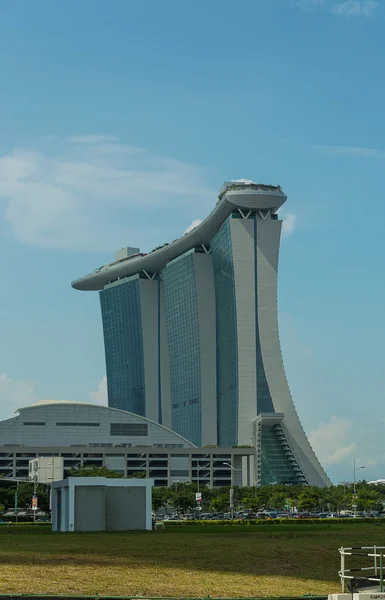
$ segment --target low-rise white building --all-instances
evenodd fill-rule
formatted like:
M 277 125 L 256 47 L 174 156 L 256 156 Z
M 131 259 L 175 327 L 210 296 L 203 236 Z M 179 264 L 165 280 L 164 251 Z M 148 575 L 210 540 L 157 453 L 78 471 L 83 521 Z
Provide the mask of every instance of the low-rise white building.
M 255 485 L 255 448 L 196 447 L 190 442 L 169 429 L 144 417 L 121 410 L 89 403 L 54 401 L 41 401 L 31 406 L 19 409 L 17 415 L 0 423 L 0 473 L 4 479 L 29 479 L 29 461 L 41 457 L 63 457 L 64 477 L 68 476 L 70 469 L 85 466 L 104 466 L 117 471 L 125 477 L 130 477 L 137 473 L 153 479 L 155 486 L 168 486 L 176 482 L 198 482 L 204 486 Z

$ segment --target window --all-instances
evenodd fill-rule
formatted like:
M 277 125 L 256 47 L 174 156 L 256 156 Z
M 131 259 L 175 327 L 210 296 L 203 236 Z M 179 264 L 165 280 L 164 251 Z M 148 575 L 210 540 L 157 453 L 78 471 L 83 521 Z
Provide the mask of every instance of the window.
M 84 453 L 83 456 L 85 458 L 102 458 L 103 456 L 103 454 L 95 453 Z
M 111 423 L 110 428 L 110 436 L 148 436 L 148 423 Z
M 110 406 L 142 415 L 145 415 L 145 398 L 142 324 L 139 280 L 138 276 L 130 278 L 107 287 L 100 292 L 100 297 L 103 325 L 109 401 Z
M 56 425 L 59 426 L 66 426 L 77 427 L 75 426 L 87 427 L 100 426 L 100 423 L 82 423 L 64 422 L 57 422 Z
M 20 457 L 33 458 L 31 457 L 35 458 L 36 457 L 36 453 L 34 452 L 30 452 L 26 453 L 16 453 L 16 457 Z
M 45 426 L 46 423 L 44 422 L 23 422 L 23 425 L 26 426 Z
M 187 470 L 171 470 L 170 472 L 170 476 L 173 477 L 189 477 L 189 471 Z
M 201 446 L 201 410 L 200 405 L 201 383 L 200 363 L 201 359 L 198 320 L 198 305 L 196 291 L 194 252 L 187 252 L 169 263 L 162 271 L 164 290 L 171 382 L 172 429 L 198 446 Z
M 224 446 L 231 446 L 236 443 L 237 437 L 238 393 L 238 367 L 237 344 L 237 328 L 234 271 L 232 242 L 229 219 L 222 226 L 214 237 L 211 243 L 216 302 L 217 352 L 217 398 L 218 420 L 218 444 Z

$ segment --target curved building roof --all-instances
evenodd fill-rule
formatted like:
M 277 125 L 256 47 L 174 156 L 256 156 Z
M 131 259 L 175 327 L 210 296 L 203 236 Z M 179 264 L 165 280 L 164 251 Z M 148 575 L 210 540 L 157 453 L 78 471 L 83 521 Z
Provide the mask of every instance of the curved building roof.
M 136 256 L 112 263 L 104 266 L 91 273 L 72 282 L 72 288 L 85 291 L 101 290 L 110 282 L 145 271 L 149 274 L 158 273 L 172 260 L 195 247 L 203 245 L 209 246 L 213 237 L 230 214 L 237 208 L 244 211 L 253 210 L 270 211 L 274 213 L 285 203 L 286 197 L 280 187 L 254 183 L 246 180 L 240 180 L 231 182 L 226 182 L 222 188 L 216 206 L 206 219 L 184 236 L 165 246 L 144 256 Z
M 35 404 L 18 409 L 19 415 L 0 422 L 0 445 L 54 446 L 104 444 L 115 446 L 121 445 L 195 448 L 192 443 L 168 428 L 142 416 L 126 411 L 85 402 L 47 401 L 40 401 Z

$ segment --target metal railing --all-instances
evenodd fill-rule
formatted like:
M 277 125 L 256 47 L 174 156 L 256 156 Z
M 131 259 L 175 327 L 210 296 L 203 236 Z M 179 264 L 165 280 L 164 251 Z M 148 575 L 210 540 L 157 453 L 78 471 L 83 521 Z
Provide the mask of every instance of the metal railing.
M 379 591 L 384 592 L 384 575 L 383 571 L 385 550 L 385 546 L 374 546 L 352 547 L 343 547 L 339 548 L 341 559 L 341 567 L 339 573 L 338 573 L 341 580 L 342 593 L 345 593 L 345 581 L 348 580 L 368 581 L 379 584 Z M 368 558 L 372 564 L 354 568 L 346 568 L 346 556 L 356 556 Z

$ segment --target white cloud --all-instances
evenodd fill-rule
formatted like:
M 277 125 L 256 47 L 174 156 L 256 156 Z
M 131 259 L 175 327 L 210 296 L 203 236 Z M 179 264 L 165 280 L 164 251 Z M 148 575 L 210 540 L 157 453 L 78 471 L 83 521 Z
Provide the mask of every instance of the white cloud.
M 199 219 L 196 219 L 192 221 L 192 222 L 189 226 L 184 232 L 184 234 L 188 233 L 193 229 L 197 227 L 203 221 Z
M 0 210 L 3 202 L 5 217 L 17 238 L 25 243 L 42 247 L 48 247 L 110 251 L 125 245 L 151 244 L 171 232 L 170 219 L 191 219 L 198 207 L 206 208 L 208 199 L 214 203 L 217 194 L 204 181 L 202 170 L 194 165 L 152 154 L 144 149 L 124 145 L 107 140 L 105 136 L 76 136 L 73 143 L 55 138 L 41 141 L 39 149 L 33 150 L 20 148 L 0 158 Z
M 11 378 L 6 374 L 4 373 L 0 375 L 0 420 L 1 420 L 13 417 L 16 410 L 22 407 L 34 404 L 37 400 L 34 383 L 32 381 L 22 380 L 16 380 Z
M 312 145 L 305 146 L 310 150 L 317 153 L 322 154 L 329 156 L 336 157 L 350 157 L 373 158 L 385 158 L 385 153 L 382 151 L 374 148 L 370 148 L 353 146 L 334 146 Z
M 292 234 L 294 230 L 296 225 L 297 217 L 296 215 L 291 213 L 287 213 L 287 214 L 282 215 L 283 222 L 282 227 L 282 233 L 283 237 L 287 237 L 291 235 Z
M 91 144 L 107 142 L 108 143 L 117 141 L 117 138 L 115 136 L 103 135 L 76 135 L 66 139 L 67 142 L 77 144 Z
M 293 141 L 286 138 L 281 138 L 280 142 L 289 148 L 293 148 L 299 151 L 308 151 L 332 157 L 362 158 L 385 159 L 385 151 L 380 149 L 361 146 L 330 145 L 312 144 L 308 144 L 306 143 Z
M 313 431 L 309 435 L 310 442 L 316 454 L 325 468 L 341 462 L 353 453 L 356 447 L 356 443 L 348 443 L 347 436 L 353 424 L 351 419 L 332 416 L 328 423 L 322 423 Z
M 243 179 L 232 179 L 231 182 L 234 183 L 254 184 L 257 183 L 252 180 L 248 179 L 247 179 L 241 178 Z
M 88 395 L 91 402 L 101 405 L 105 406 L 108 404 L 107 385 L 107 379 L 105 375 L 100 382 L 95 390 L 91 390 Z
M 334 5 L 331 9 L 332 14 L 348 17 L 357 16 L 370 17 L 374 15 L 378 2 L 371 0 L 348 0 L 345 2 L 339 3 Z

